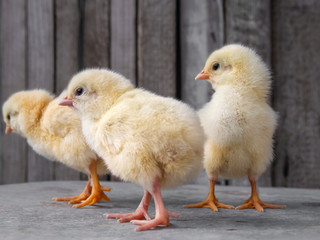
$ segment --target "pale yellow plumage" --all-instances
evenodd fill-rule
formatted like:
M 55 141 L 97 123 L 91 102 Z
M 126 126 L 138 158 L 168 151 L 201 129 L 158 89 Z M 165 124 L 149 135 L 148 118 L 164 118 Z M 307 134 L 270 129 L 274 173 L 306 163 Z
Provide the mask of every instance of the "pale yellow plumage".
M 156 202 L 155 192 L 158 185 L 162 188 L 170 188 L 189 181 L 198 174 L 202 167 L 204 136 L 197 114 L 188 106 L 176 100 L 159 96 L 142 89 L 135 89 L 127 79 L 120 75 L 110 71 L 93 69 L 84 71 L 73 77 L 68 87 L 68 96 L 72 99 L 73 105 L 81 117 L 83 132 L 89 144 L 104 160 L 113 174 L 126 181 L 130 181 L 140 185 L 146 190 L 147 194 L 152 194 Z M 156 219 L 151 221 L 137 230 L 146 230 L 159 224 Z M 141 219 L 141 215 L 124 220 L 123 216 L 108 216 L 122 219 L 119 221 L 127 221 L 137 219 Z M 169 224 L 167 218 L 165 225 Z M 82 93 L 78 96 L 77 91 Z
M 49 159 L 61 162 L 74 169 L 84 173 L 90 176 L 91 174 L 90 166 L 93 161 L 96 166 L 96 174 L 106 174 L 108 171 L 102 160 L 97 157 L 96 153 L 92 151 L 86 143 L 81 131 L 81 124 L 80 120 L 73 110 L 59 105 L 59 103 L 65 95 L 64 92 L 56 99 L 46 91 L 42 90 L 32 90 L 28 91 L 21 91 L 14 94 L 3 104 L 3 117 L 7 127 L 11 129 L 18 134 L 26 138 L 30 146 L 39 154 Z M 76 200 L 75 198 L 65 200 Z M 80 202 L 80 200 L 73 203 Z
M 207 138 L 205 149 L 204 165 L 213 186 L 218 176 L 226 178 L 240 178 L 245 176 L 249 177 L 251 183 L 255 186 L 255 182 L 260 175 L 264 172 L 271 161 L 273 156 L 272 143 L 272 139 L 276 126 L 276 114 L 267 103 L 271 83 L 269 70 L 258 55 L 252 50 L 241 45 L 233 44 L 224 47 L 212 53 L 209 57 L 202 72 L 198 75 L 196 79 L 204 79 L 211 83 L 215 91 L 211 101 L 204 106 L 198 113 Z M 217 205 L 220 204 L 217 200 L 210 203 L 213 210 L 217 211 L 217 207 L 212 206 L 213 202 Z M 213 187 L 210 193 L 212 194 L 211 198 L 215 199 Z M 221 204 L 219 207 L 231 208 L 231 206 Z M 200 207 L 201 205 L 191 205 L 186 207 Z M 256 207 L 259 211 L 263 210 L 261 206 Z M 202 205 L 207 204 L 203 202 Z

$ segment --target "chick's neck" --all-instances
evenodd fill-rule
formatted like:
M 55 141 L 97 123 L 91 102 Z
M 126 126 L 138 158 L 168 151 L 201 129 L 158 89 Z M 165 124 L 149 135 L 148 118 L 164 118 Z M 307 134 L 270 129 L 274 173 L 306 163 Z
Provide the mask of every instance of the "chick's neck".
M 248 78 L 239 74 L 236 74 L 231 78 L 225 81 L 223 84 L 215 85 L 215 91 L 219 91 L 223 89 L 229 89 L 234 91 L 244 96 L 248 96 L 249 97 L 254 98 L 258 101 L 260 101 L 265 102 L 268 98 L 270 89 L 269 84 L 270 86 L 269 81 L 257 78 Z
M 115 105 L 119 102 L 122 101 L 123 97 L 126 96 L 126 92 L 127 93 L 134 89 L 135 88 L 129 87 L 127 87 L 127 88 L 115 91 L 109 92 L 109 94 L 105 95 L 101 95 L 97 97 L 93 103 L 88 103 L 91 105 L 84 108 L 87 110 L 81 113 L 80 116 L 83 119 L 90 120 L 94 122 L 100 120 L 103 115 L 107 112 Z

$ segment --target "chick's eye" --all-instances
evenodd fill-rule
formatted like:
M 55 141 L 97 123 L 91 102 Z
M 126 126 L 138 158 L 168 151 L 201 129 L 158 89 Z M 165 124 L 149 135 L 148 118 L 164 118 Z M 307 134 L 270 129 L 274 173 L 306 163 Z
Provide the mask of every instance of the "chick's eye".
M 220 66 L 219 63 L 217 63 L 213 65 L 213 70 L 217 71 L 215 70 L 219 69 Z
M 83 88 L 78 88 L 77 90 L 76 88 L 75 95 L 78 96 L 79 96 L 83 94 L 84 90 Z
M 9 113 L 7 116 L 7 118 L 10 122 L 11 117 Z

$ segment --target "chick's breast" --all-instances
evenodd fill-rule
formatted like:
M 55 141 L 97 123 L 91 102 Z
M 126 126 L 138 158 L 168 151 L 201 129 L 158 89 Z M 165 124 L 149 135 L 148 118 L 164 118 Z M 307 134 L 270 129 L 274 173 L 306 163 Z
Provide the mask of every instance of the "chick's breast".
M 173 187 L 189 180 L 197 175 L 202 168 L 202 164 L 204 136 L 197 114 L 186 105 L 173 99 L 161 97 L 139 89 L 135 89 L 123 95 L 119 101 L 106 113 L 98 125 L 97 129 L 93 130 L 88 129 L 85 133 L 96 132 L 95 136 L 86 136 L 88 141 L 92 140 L 92 143 L 100 156 L 105 159 L 108 166 L 113 173 L 124 180 L 134 182 L 143 186 L 147 189 L 151 188 L 152 180 L 158 176 L 161 180 L 162 187 Z
M 265 102 L 259 101 L 255 98 L 238 92 L 231 89 L 225 88 L 216 93 L 211 101 L 199 111 L 199 115 L 206 134 L 209 140 L 206 145 L 206 154 L 204 164 L 208 174 L 213 173 L 217 173 L 223 177 L 228 178 L 234 178 L 246 176 L 250 172 L 259 176 L 265 169 L 272 158 L 272 137 L 276 124 L 276 114 Z

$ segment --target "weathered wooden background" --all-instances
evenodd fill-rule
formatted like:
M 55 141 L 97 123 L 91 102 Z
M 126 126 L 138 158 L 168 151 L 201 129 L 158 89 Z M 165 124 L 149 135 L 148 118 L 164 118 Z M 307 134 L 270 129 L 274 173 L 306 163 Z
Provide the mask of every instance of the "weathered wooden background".
M 138 85 L 163 95 L 176 97 L 183 100 L 197 109 L 210 99 L 212 91 L 207 83 L 193 81 L 194 77 L 202 68 L 209 53 L 227 43 L 237 42 L 253 47 L 264 59 L 273 71 L 274 87 L 271 103 L 279 113 L 279 124 L 275 140 L 275 155 L 274 162 L 260 180 L 260 185 L 269 186 L 305 187 L 320 188 L 320 86 L 319 82 L 320 68 L 320 1 L 314 0 L 136 0 L 1 0 L 0 51 L 0 67 L 1 104 L 13 93 L 22 89 L 43 88 L 59 94 L 66 86 L 71 76 L 81 69 L 89 67 L 107 67 L 120 72 Z M 57 163 L 47 161 L 33 152 L 22 138 L 13 134 L 4 137 L 4 125 L 1 121 L 1 140 L 0 184 L 30 181 L 81 179 L 80 174 Z M 229 184 L 243 184 L 246 180 L 229 181 Z

